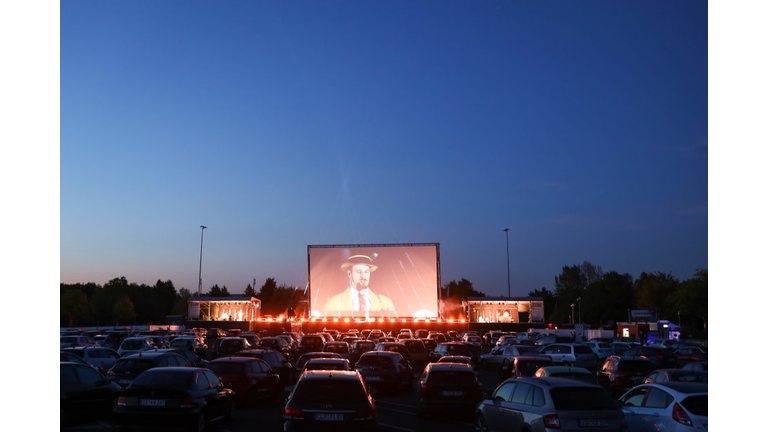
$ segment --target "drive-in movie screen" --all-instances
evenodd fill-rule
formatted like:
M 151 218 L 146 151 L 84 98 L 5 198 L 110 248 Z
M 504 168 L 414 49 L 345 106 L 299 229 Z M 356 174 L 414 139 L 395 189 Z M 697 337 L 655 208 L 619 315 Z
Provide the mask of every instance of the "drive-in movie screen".
M 438 309 L 439 263 L 439 244 L 397 245 L 382 245 L 350 245 L 308 246 L 309 276 L 309 296 L 311 317 L 351 317 L 356 318 L 409 317 L 430 318 L 437 317 Z

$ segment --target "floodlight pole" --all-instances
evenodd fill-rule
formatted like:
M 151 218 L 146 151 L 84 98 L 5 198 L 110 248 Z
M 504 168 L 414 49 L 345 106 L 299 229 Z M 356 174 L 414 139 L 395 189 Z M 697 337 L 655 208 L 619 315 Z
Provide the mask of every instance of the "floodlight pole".
M 507 232 L 506 233 L 507 257 L 508 277 L 508 298 L 511 297 L 510 271 L 509 252 L 509 243 L 508 236 L 509 228 L 505 228 L 503 231 Z
M 201 297 L 202 285 L 201 271 L 202 263 L 203 241 L 203 235 L 204 231 L 207 227 L 202 225 L 200 226 L 201 230 L 201 245 L 200 254 L 199 275 L 198 297 L 199 298 Z
M 581 318 L 581 313 L 580 309 L 581 297 L 579 297 L 577 298 L 578 304 L 578 315 L 580 323 L 580 324 L 582 323 Z

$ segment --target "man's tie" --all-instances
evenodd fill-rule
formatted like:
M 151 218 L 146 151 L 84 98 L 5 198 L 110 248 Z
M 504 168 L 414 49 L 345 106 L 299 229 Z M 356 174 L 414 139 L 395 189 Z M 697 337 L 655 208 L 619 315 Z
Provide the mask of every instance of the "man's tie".
M 363 295 L 361 291 L 358 291 L 359 309 L 362 311 L 369 311 L 369 308 L 364 296 Z

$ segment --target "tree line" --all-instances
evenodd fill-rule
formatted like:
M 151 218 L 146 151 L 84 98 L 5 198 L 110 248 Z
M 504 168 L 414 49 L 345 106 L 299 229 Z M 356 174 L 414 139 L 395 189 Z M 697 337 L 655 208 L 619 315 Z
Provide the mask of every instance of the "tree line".
M 544 298 L 545 322 L 558 323 L 580 322 L 594 326 L 611 326 L 616 322 L 629 320 L 629 309 L 656 309 L 658 318 L 678 322 L 678 317 L 690 336 L 699 337 L 706 333 L 708 304 L 707 289 L 707 270 L 698 270 L 692 279 L 681 281 L 666 272 L 642 273 L 636 281 L 631 275 L 614 271 L 604 272 L 601 267 L 586 261 L 581 264 L 563 267 L 562 272 L 555 277 L 554 292 L 544 287 L 530 291 L 528 296 Z M 167 315 L 187 316 L 187 301 L 192 294 L 185 288 L 176 290 L 172 282 L 159 280 L 153 285 L 130 283 L 122 276 L 111 280 L 102 286 L 95 283 L 60 284 L 60 322 L 64 327 L 103 325 L 163 324 Z M 287 313 L 289 309 L 300 310 L 302 300 L 306 300 L 305 290 L 284 284 L 278 285 L 274 278 L 267 278 L 258 291 L 249 283 L 241 294 L 262 300 L 262 314 L 276 316 Z M 440 289 L 444 309 L 461 307 L 461 301 L 469 297 L 486 297 L 485 293 L 476 289 L 468 279 L 450 281 Z M 225 297 L 231 295 L 227 287 L 215 284 L 205 294 L 214 297 Z

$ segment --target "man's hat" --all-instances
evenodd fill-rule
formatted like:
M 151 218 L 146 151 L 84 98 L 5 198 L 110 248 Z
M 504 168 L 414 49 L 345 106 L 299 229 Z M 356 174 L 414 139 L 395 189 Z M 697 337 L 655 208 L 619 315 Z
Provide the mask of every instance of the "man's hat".
M 370 267 L 370 271 L 372 272 L 376 270 L 378 266 L 372 264 L 374 260 L 368 256 L 364 255 L 354 255 L 349 258 L 347 262 L 341 265 L 341 270 L 347 270 L 349 267 L 360 264 L 361 265 L 365 265 Z

